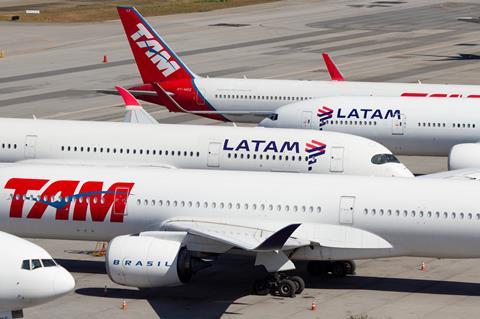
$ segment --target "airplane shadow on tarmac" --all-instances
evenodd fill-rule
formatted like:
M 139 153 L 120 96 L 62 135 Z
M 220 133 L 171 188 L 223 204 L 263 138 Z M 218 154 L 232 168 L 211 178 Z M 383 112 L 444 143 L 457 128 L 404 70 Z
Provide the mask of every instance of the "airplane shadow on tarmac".
M 145 290 L 138 290 L 134 288 L 109 288 L 105 296 L 104 287 L 95 287 L 76 289 L 77 294 L 105 298 L 130 299 L 146 299 L 160 318 L 217 318 L 225 314 L 243 314 L 227 311 L 232 304 L 241 304 L 237 300 L 252 293 L 252 284 L 255 278 L 262 278 L 265 274 L 263 267 L 253 267 L 253 259 L 237 256 L 221 256 L 213 266 L 195 275 L 190 283 L 182 286 Z M 370 290 L 375 291 L 416 293 L 442 295 L 480 296 L 480 284 L 474 283 L 435 280 L 364 276 L 359 275 L 342 278 L 333 278 L 329 276 L 317 277 L 309 276 L 304 263 L 299 263 L 296 273 L 300 275 L 305 279 L 307 288 L 312 289 Z M 105 273 L 105 268 L 103 262 L 97 261 L 85 261 L 59 260 L 60 264 L 73 272 Z M 322 293 L 310 291 L 309 295 Z

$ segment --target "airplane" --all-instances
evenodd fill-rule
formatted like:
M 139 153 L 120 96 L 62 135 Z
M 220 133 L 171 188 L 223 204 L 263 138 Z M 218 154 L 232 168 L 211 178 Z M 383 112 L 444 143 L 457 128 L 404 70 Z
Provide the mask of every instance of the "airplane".
M 480 124 L 477 119 L 480 118 L 480 100 L 468 99 L 436 99 L 393 97 L 327 97 L 320 99 L 300 102 L 277 109 L 275 118 L 265 118 L 259 125 L 264 127 L 275 128 L 279 127 L 341 132 L 365 137 L 378 142 L 390 149 L 394 154 L 401 155 L 436 156 L 449 156 L 449 164 L 452 169 L 456 169 L 472 167 L 480 167 Z
M 2 163 L 0 169 L 0 230 L 32 238 L 109 241 L 106 257 L 107 273 L 116 284 L 145 288 L 169 286 L 188 282 L 194 273 L 215 263 L 215 258 L 222 254 L 238 253 L 255 256 L 255 265 L 264 266 L 269 275 L 254 282 L 256 294 L 274 294 L 289 298 L 301 293 L 305 284 L 301 277 L 288 275 L 284 271 L 295 270 L 294 260 L 309 261 L 307 271 L 316 275 L 328 271 L 339 277 L 354 272 L 354 259 L 414 256 L 445 258 L 480 258 L 479 239 L 480 214 L 475 199 L 480 189 L 476 181 L 441 178 L 391 178 L 342 175 L 326 175 L 158 168 L 135 166 L 126 167 L 93 165 Z
M 53 120 L 0 118 L 0 162 L 13 162 L 25 160 L 33 160 L 66 161 L 79 163 L 92 162 L 107 162 L 119 165 L 137 164 L 183 168 L 276 171 L 293 172 L 413 177 L 412 173 L 385 147 L 375 142 L 360 137 L 332 132 L 314 132 L 310 130 L 275 129 L 240 127 L 160 124 L 130 125 L 126 123 Z M 157 123 L 125 89 L 118 87 L 126 105 L 126 120 L 130 123 Z M 385 160 L 379 162 L 371 161 L 380 157 Z
M 297 102 L 329 96 L 372 96 L 411 97 L 480 98 L 480 87 L 476 85 L 456 85 L 436 84 L 357 82 L 343 80 L 341 73 L 337 74 L 337 81 L 313 81 L 234 78 L 218 78 L 202 77 L 192 72 L 134 7 L 120 5 L 117 9 L 143 82 L 128 89 L 138 98 L 149 102 L 163 105 L 154 85 L 160 86 L 176 103 L 177 107 L 166 107 L 172 112 L 185 112 L 223 121 L 258 123 L 266 117 L 274 116 L 277 108 Z
M 2 256 L 0 260 L 0 319 L 23 318 L 23 309 L 45 303 L 62 296 L 74 289 L 75 282 L 71 274 L 57 263 L 44 249 L 35 244 L 7 233 L 0 231 L 0 240 Z

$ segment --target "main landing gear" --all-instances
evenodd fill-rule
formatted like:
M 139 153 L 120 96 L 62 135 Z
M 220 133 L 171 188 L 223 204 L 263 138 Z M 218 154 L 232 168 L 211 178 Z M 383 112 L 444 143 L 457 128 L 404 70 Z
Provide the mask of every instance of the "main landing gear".
M 297 276 L 287 276 L 283 274 L 279 273 L 275 273 L 270 275 L 263 279 L 256 280 L 254 284 L 254 290 L 255 294 L 260 295 L 265 295 L 269 294 L 284 297 L 290 297 L 292 298 L 299 294 L 304 290 L 305 286 L 305 282 L 301 277 Z
M 354 261 L 348 260 L 344 261 L 310 261 L 307 266 L 307 270 L 311 276 L 319 276 L 329 274 L 337 278 L 344 277 L 348 275 L 354 275 L 356 267 Z

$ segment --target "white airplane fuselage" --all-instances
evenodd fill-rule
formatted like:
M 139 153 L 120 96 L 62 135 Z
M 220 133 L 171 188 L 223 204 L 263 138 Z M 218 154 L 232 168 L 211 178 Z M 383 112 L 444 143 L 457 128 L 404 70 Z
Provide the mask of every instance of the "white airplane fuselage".
M 0 231 L 0 241 L 2 256 L 0 260 L 0 318 L 11 318 L 11 311 L 19 310 L 47 302 L 66 294 L 74 288 L 74 279 L 64 268 L 56 264 L 48 253 L 40 247 L 28 241 Z
M 473 99 L 398 98 L 372 97 L 331 97 L 297 103 L 279 108 L 276 112 L 278 116 L 277 120 L 266 119 L 261 122 L 260 126 L 271 127 L 295 128 L 342 132 L 362 136 L 376 141 L 387 147 L 396 154 L 406 155 L 447 156 L 454 145 L 465 143 L 477 143 L 480 139 L 480 101 Z
M 341 225 L 373 233 L 392 245 L 389 249 L 311 249 L 307 247 L 295 252 L 295 259 L 349 259 L 407 255 L 457 258 L 480 257 L 479 239 L 480 215 L 476 198 L 480 188 L 478 183 L 470 181 L 300 174 L 195 170 L 94 166 L 3 164 L 0 168 L 0 229 L 22 236 L 65 239 L 94 240 L 109 240 L 119 235 L 161 230 L 163 222 L 171 218 L 215 218 L 227 224 L 237 221 L 274 229 L 280 224 L 302 223 L 292 236 L 320 243 L 325 234 L 316 230 L 317 225 Z M 361 246 L 362 239 L 357 237 L 357 243 Z M 452 189 L 456 193 L 452 199 Z
M 12 162 L 29 159 L 40 160 L 55 160 L 80 163 L 89 162 L 103 162 L 140 165 L 169 166 L 185 168 L 299 172 L 387 176 L 413 176 L 403 164 L 391 162 L 380 165 L 371 163 L 372 157 L 377 154 L 392 154 L 385 147 L 364 138 L 344 134 L 306 130 L 277 129 L 184 125 L 153 124 L 135 125 L 125 123 L 16 119 L 2 118 L 0 122 L 0 162 Z

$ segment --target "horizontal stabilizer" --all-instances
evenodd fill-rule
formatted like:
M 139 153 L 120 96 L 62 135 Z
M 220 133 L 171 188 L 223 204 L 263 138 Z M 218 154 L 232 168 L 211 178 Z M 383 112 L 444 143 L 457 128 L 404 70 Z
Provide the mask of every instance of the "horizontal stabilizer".
M 124 122 L 128 123 L 137 124 L 158 124 L 158 121 L 154 118 L 146 111 L 143 108 L 136 98 L 127 90 L 124 88 L 119 86 L 115 86 L 116 90 L 120 93 L 121 96 L 124 101 L 125 107 L 125 111 Z

